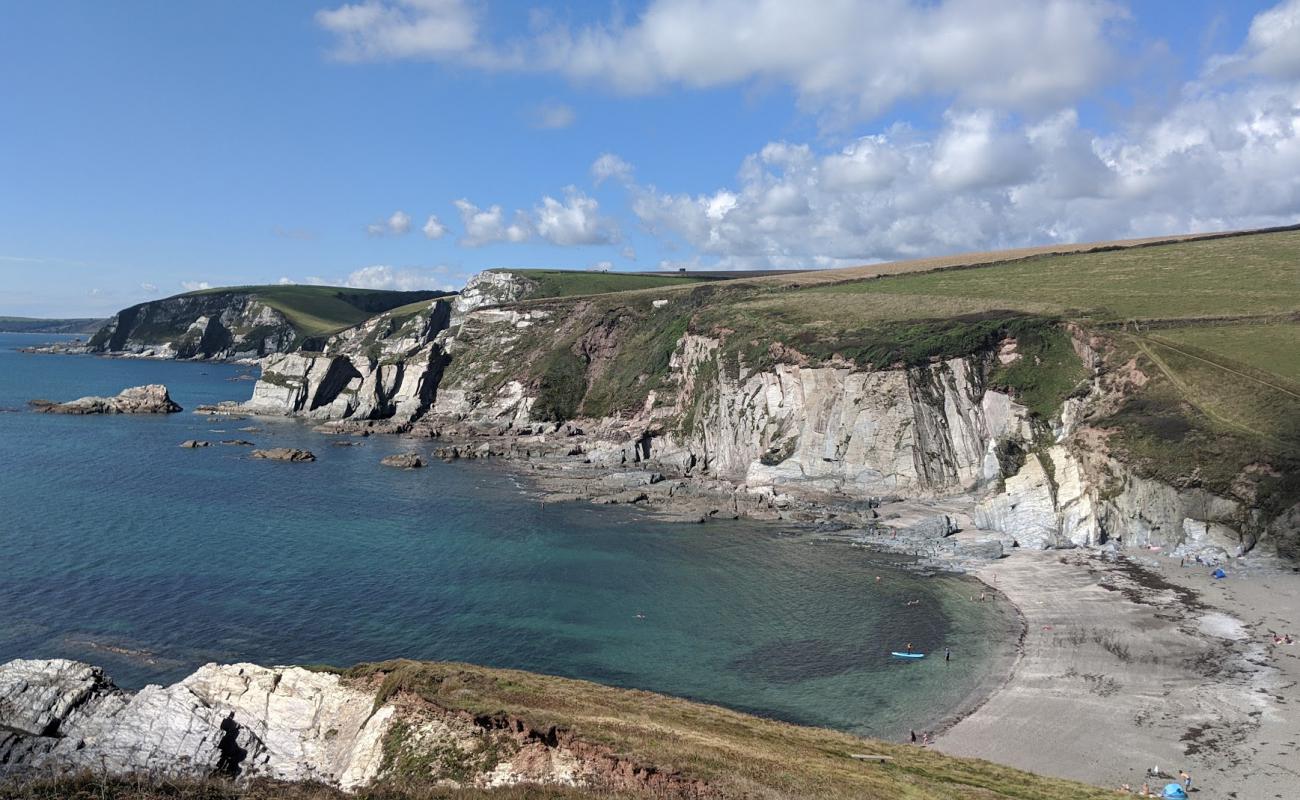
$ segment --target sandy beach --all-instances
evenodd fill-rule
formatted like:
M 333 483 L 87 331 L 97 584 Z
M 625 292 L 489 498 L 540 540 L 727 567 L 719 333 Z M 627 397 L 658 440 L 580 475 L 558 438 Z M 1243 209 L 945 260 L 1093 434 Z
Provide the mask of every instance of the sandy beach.
M 938 738 L 937 748 L 949 754 L 979 757 L 1046 774 L 1080 780 L 1104 787 L 1163 785 L 1164 780 L 1146 778 L 1148 768 L 1174 775 L 1184 768 L 1193 776 L 1194 796 L 1250 799 L 1297 797 L 1300 780 L 1300 646 L 1273 645 L 1273 633 L 1300 634 L 1300 573 L 1265 561 L 1227 567 L 1228 579 L 1215 580 L 1204 566 L 1179 567 L 1179 561 L 1144 552 L 1117 561 L 1088 551 L 1016 551 L 1011 557 L 986 565 L 976 574 L 1020 609 L 1027 625 L 1021 653 L 1005 686 Z

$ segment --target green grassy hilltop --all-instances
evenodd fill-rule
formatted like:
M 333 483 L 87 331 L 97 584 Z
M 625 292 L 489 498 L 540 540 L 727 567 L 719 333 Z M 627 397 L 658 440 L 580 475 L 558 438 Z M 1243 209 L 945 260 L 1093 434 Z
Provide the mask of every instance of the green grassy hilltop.
M 504 353 L 484 353 L 451 365 L 452 374 L 482 376 L 485 390 L 506 377 L 485 368 L 490 362 L 526 364 L 540 395 L 534 413 L 551 418 L 631 413 L 642 407 L 650 391 L 664 389 L 676 343 L 687 332 L 721 340 L 724 368 L 737 377 L 781 363 L 852 364 L 864 369 L 922 366 L 939 359 L 990 352 L 1006 337 L 1016 338 L 1022 360 L 991 372 L 993 384 L 1010 391 L 1046 421 L 1071 393 L 1084 390 L 1089 372 L 1071 342 L 1085 333 L 1097 337 L 1110 373 L 1131 367 L 1135 382 L 1121 404 L 1090 424 L 1110 433 L 1108 447 L 1142 471 L 1181 486 L 1201 485 L 1223 495 L 1239 492 L 1238 477 L 1249 470 L 1261 504 L 1272 513 L 1300 499 L 1300 231 L 1290 229 L 1124 246 L 1079 246 L 1067 254 L 1047 250 L 967 255 L 867 267 L 711 282 L 676 283 L 583 297 L 535 297 L 520 303 L 564 321 L 557 336 L 520 338 Z

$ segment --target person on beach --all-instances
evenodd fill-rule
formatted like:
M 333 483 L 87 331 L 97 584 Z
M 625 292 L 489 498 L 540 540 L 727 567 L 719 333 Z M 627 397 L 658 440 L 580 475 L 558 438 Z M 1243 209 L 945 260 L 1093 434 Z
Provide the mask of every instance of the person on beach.
M 1192 782 L 1190 774 L 1185 770 L 1180 770 L 1179 776 L 1180 780 L 1183 784 L 1185 791 L 1190 791 Z
M 1140 796 L 1146 797 L 1150 796 L 1150 788 L 1148 783 L 1143 783 L 1141 789 Z
M 915 730 L 910 730 L 910 740 L 912 744 L 917 744 L 917 737 Z

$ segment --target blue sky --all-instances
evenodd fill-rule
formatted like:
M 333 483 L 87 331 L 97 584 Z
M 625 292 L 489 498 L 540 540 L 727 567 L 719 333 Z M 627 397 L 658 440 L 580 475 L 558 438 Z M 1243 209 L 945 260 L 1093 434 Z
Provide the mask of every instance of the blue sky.
M 288 281 L 398 287 L 458 287 L 471 272 L 497 266 L 619 269 L 817 267 L 1034 243 L 1290 223 L 1300 211 L 1300 3 L 963 0 L 798 3 L 725 0 L 542 4 L 461 0 L 362 0 L 358 2 L 0 2 L 0 314 L 92 315 L 203 285 Z

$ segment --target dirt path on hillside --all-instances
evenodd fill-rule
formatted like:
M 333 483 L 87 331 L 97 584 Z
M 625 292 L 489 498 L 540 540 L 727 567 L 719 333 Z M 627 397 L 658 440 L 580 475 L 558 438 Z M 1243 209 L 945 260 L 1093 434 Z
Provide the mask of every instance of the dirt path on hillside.
M 980 757 L 1029 770 L 1110 787 L 1128 784 L 1137 791 L 1151 766 L 1173 775 L 1185 767 L 1208 798 L 1280 798 L 1293 796 L 1300 772 L 1300 647 L 1272 646 L 1268 630 L 1300 633 L 1300 575 L 1261 569 L 1243 577 L 1233 568 L 1227 581 L 1213 582 L 1206 567 L 1141 569 L 1130 562 L 1111 563 L 1091 554 L 1023 551 L 979 570 L 979 577 L 1000 590 L 1022 611 L 1028 627 L 1021 657 L 1007 685 L 975 712 L 940 737 L 937 748 L 949 754 Z

